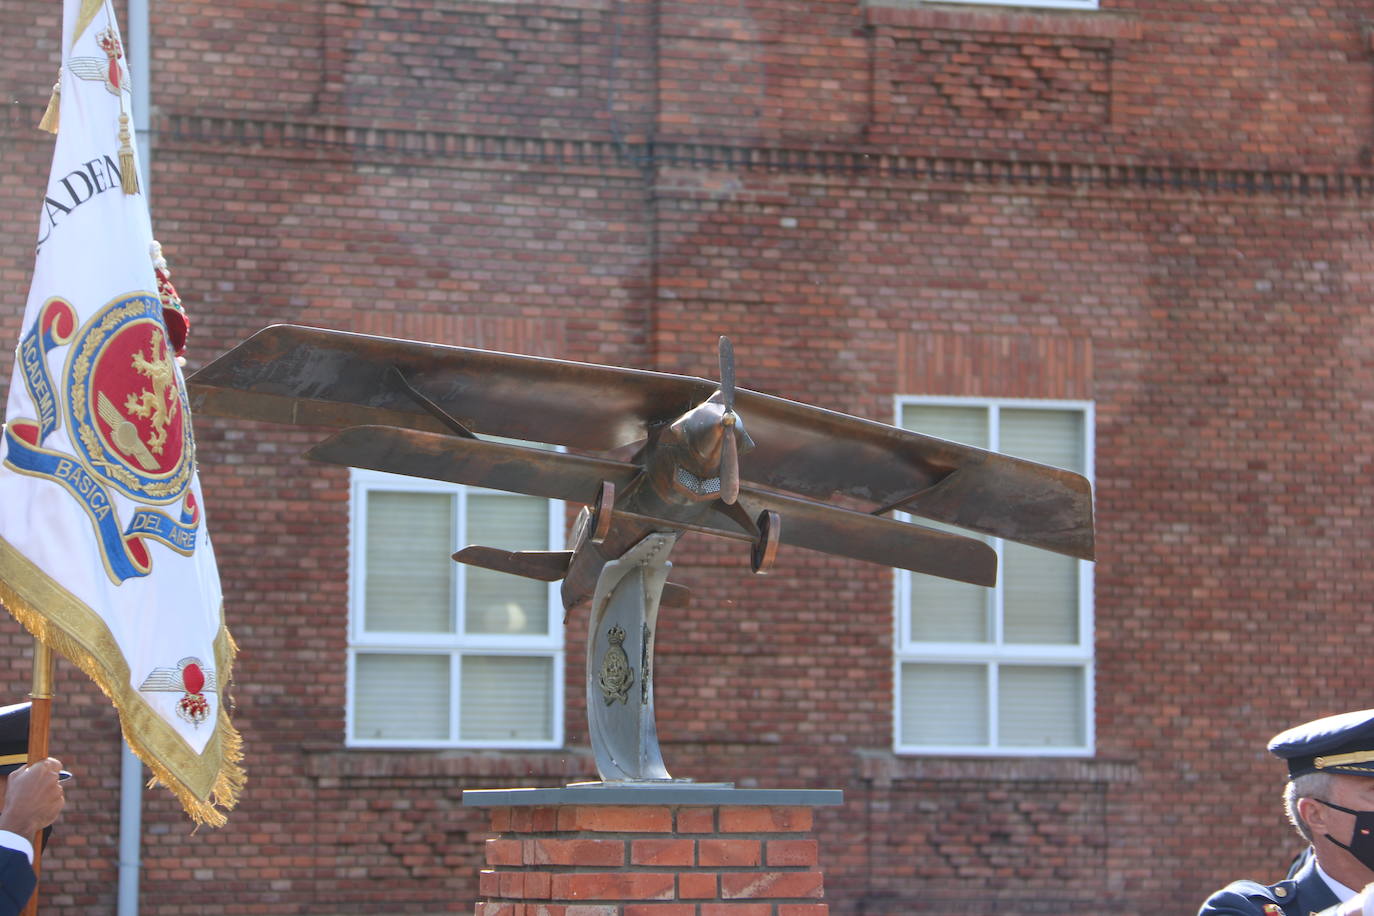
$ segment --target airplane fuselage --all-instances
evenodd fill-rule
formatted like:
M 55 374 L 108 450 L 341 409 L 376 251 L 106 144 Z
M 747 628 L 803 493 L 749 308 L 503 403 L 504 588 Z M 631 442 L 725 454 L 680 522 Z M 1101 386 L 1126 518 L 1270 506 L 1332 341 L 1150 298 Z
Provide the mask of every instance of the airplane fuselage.
M 697 452 L 675 435 L 670 427 L 651 437 L 642 455 L 643 471 L 615 497 L 610 530 L 600 544 L 591 539 L 592 511 L 586 508 L 580 513 L 571 538 L 573 555 L 561 588 L 561 594 L 565 609 L 570 609 L 592 598 L 604 564 L 620 557 L 650 534 L 669 534 L 676 540 L 682 534 L 684 525 L 691 526 L 706 516 L 720 493 L 720 475 L 705 476 L 712 470 Z

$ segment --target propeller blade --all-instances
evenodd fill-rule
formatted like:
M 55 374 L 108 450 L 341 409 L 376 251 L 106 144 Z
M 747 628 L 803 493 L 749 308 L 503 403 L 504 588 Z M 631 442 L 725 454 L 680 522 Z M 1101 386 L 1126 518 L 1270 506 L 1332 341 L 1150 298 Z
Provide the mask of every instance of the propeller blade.
M 735 366 L 733 346 L 729 338 L 723 335 L 719 338 L 718 347 L 720 378 L 720 388 L 723 398 L 723 405 L 726 411 L 733 410 L 735 394 Z
M 735 503 L 738 497 L 740 486 L 739 461 L 734 419 L 734 413 L 726 413 L 722 427 L 723 436 L 720 471 L 721 488 L 720 499 L 728 505 Z

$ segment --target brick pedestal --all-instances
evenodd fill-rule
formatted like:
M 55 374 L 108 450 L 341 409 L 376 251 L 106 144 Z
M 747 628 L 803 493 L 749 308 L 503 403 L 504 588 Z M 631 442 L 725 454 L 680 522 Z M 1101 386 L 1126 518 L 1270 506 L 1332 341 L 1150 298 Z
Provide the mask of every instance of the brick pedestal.
M 475 916 L 828 916 L 816 840 L 810 836 L 814 806 L 841 804 L 843 794 L 837 790 L 749 790 L 688 784 L 639 786 L 588 784 L 556 789 L 477 790 L 464 792 L 464 804 L 490 807 L 493 839 L 488 840 Z

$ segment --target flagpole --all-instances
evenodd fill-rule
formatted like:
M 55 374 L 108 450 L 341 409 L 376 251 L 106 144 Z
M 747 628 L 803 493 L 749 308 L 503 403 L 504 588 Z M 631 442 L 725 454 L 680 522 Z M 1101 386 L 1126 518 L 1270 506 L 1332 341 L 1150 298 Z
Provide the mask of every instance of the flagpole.
M 35 636 L 28 746 L 28 763 L 31 764 L 48 758 L 54 656 L 51 649 Z M 31 838 L 33 846 L 33 868 L 37 877 L 41 872 L 42 836 L 43 832 L 41 828 Z M 36 887 L 20 916 L 36 916 L 38 904 L 38 887 Z

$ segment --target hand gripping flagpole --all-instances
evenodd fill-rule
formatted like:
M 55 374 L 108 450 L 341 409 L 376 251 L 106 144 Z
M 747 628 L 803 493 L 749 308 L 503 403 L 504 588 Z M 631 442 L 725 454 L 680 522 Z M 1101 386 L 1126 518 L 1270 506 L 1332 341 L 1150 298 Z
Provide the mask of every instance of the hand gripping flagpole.
M 27 761 L 30 765 L 48 758 L 54 659 L 53 650 L 39 639 L 35 638 L 29 728 Z M 35 874 L 41 881 L 42 827 L 31 838 L 33 849 L 33 867 Z M 37 916 L 39 890 L 37 886 L 20 916 Z

